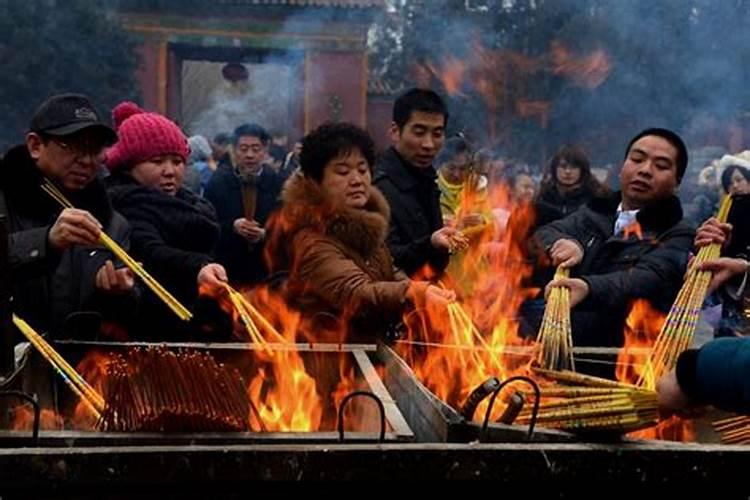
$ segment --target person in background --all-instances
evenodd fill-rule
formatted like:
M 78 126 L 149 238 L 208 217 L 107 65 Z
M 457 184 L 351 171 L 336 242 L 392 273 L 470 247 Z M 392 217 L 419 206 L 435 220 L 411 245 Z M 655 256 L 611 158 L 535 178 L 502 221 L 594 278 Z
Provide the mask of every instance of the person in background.
M 580 147 L 573 145 L 565 145 L 551 159 L 548 172 L 544 175 L 538 195 L 534 203 L 536 215 L 536 225 L 542 226 L 556 220 L 563 218 L 596 196 L 604 193 L 605 189 L 592 175 L 588 156 Z
M 448 113 L 445 103 L 436 93 L 430 90 L 414 88 L 406 92 L 395 101 L 393 111 L 393 120 L 390 127 L 390 137 L 393 144 L 379 159 L 375 167 L 374 183 L 382 192 L 391 208 L 388 245 L 396 265 L 411 276 L 418 272 L 441 274 L 448 264 L 450 251 L 454 245 L 451 239 L 457 235 L 457 229 L 444 225 L 439 202 L 440 192 L 436 183 L 437 175 L 433 167 L 433 163 L 444 142 Z
M 203 136 L 199 135 L 189 137 L 188 142 L 190 153 L 188 160 L 183 185 L 201 197 L 217 166 L 212 157 L 212 149 L 207 139 Z
M 212 154 L 212 159 L 217 166 L 221 163 L 225 163 L 234 164 L 231 156 L 232 138 L 231 134 L 226 133 L 222 133 L 216 134 L 211 142 Z
M 265 163 L 270 139 L 264 128 L 256 124 L 243 124 L 234 131 L 233 148 L 234 165 L 226 161 L 221 163 L 207 185 L 204 195 L 215 207 L 221 227 L 221 233 L 216 252 L 217 261 L 225 266 L 232 281 L 240 285 L 248 285 L 259 283 L 268 275 L 263 257 L 263 250 L 266 234 L 265 224 L 278 205 L 283 179 Z
M 132 313 L 138 303 L 133 273 L 122 266 L 100 242 L 102 231 L 125 249 L 129 248 L 130 228 L 125 220 L 113 207 L 98 173 L 106 148 L 117 140 L 116 132 L 103 123 L 87 95 L 69 93 L 52 96 L 45 100 L 34 113 L 24 143 L 9 150 L 0 163 L 0 212 L 7 216 L 9 234 L 8 249 L 13 311 L 39 331 L 58 339 L 68 333 L 64 327 L 70 315 L 82 311 L 95 311 L 103 315 L 105 320 L 120 320 Z M 50 182 L 68 198 L 75 208 L 63 208 L 41 188 L 45 180 Z
M 302 149 L 302 140 L 294 141 L 293 149 L 287 154 L 282 167 L 280 171 L 280 175 L 285 179 L 289 178 L 292 174 L 298 170 L 300 165 L 299 161 L 299 157 Z
M 721 182 L 724 192 L 731 195 L 740 194 L 750 194 L 750 170 L 740 165 L 733 164 L 724 169 L 721 176 Z
M 214 300 L 198 298 L 202 293 L 215 294 L 222 290 L 228 278 L 224 267 L 215 262 L 211 254 L 218 240 L 219 226 L 212 205 L 182 186 L 188 152 L 188 140 L 176 124 L 160 114 L 146 112 L 131 102 L 122 102 L 112 112 L 119 137 L 118 142 L 107 152 L 105 161 L 112 174 L 107 180 L 113 204 L 128 220 L 132 227 L 132 254 L 160 284 L 195 315 L 193 323 L 182 322 L 152 290 L 145 290 L 135 328 L 131 329 L 131 337 L 155 341 L 187 341 L 202 338 L 204 327 L 216 333 L 232 331 L 220 322 L 222 317 Z
M 326 313 L 340 319 L 344 330 L 334 329 L 335 338 L 325 338 L 323 329 L 313 328 L 310 334 L 318 341 L 371 342 L 383 338 L 390 325 L 399 322 L 405 310 L 417 304 L 444 308 L 456 295 L 424 281 L 411 281 L 403 272 L 395 271 L 387 243 L 389 208 L 384 196 L 371 184 L 374 144 L 367 132 L 350 123 L 328 123 L 317 128 L 304 138 L 300 157 L 301 169 L 286 182 L 282 196 L 283 204 L 278 216 L 279 226 L 284 235 L 274 235 L 273 240 L 281 245 L 277 254 L 286 254 L 286 259 L 278 264 L 289 271 L 287 290 L 290 300 L 298 305 L 305 318 L 314 318 L 317 314 Z

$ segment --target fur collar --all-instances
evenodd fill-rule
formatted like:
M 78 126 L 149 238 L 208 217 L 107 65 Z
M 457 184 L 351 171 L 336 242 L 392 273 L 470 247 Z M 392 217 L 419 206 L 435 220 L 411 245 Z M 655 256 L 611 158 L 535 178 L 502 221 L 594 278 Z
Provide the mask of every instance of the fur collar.
M 41 187 L 43 176 L 36 166 L 25 145 L 19 145 L 8 151 L 0 165 L 0 187 L 3 191 L 8 204 L 14 206 L 20 212 L 27 213 L 39 218 L 47 218 L 61 212 L 61 207 L 44 192 Z M 113 210 L 106 192 L 100 179 L 96 178 L 81 191 L 65 193 L 76 208 L 90 211 L 105 227 L 111 221 Z
M 636 217 L 643 230 L 659 234 L 664 232 L 671 228 L 683 219 L 683 213 L 680 200 L 676 196 L 672 195 L 668 197 L 654 202 L 641 209 L 638 213 Z M 594 197 L 589 203 L 590 208 L 594 211 L 606 216 L 614 218 L 618 207 L 622 199 L 620 191 L 607 196 Z
M 355 209 L 335 205 L 325 194 L 318 183 L 305 177 L 300 173 L 295 173 L 285 184 L 281 196 L 283 204 L 281 215 L 286 234 L 292 236 L 304 229 L 310 229 L 324 234 L 339 241 L 356 251 L 365 258 L 369 257 L 385 243 L 390 216 L 390 210 L 386 200 L 377 188 L 371 185 L 369 199 L 364 209 Z

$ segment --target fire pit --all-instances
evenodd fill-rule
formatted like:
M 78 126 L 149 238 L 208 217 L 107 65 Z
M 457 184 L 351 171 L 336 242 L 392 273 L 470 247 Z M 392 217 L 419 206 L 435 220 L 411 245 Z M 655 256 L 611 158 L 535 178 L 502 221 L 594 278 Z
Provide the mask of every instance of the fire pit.
M 24 391 L 40 394 L 40 407 L 53 410 L 66 420 L 65 429 L 43 430 L 40 434 L 40 443 L 46 446 L 99 446 L 161 444 L 179 445 L 205 443 L 248 443 L 353 442 L 377 441 L 400 442 L 414 440 L 414 434 L 380 379 L 367 354 L 376 350 L 373 345 L 295 344 L 269 344 L 270 353 L 296 352 L 316 376 L 315 387 L 330 390 L 321 399 L 322 403 L 320 425 L 310 430 L 281 430 L 270 422 L 265 422 L 264 429 L 254 428 L 248 432 L 194 432 L 190 433 L 170 432 L 98 432 L 94 430 L 95 423 L 91 420 L 74 421 L 80 403 L 43 360 L 28 363 L 22 376 Z M 188 349 L 210 354 L 217 362 L 237 370 L 247 382 L 260 380 L 258 384 L 249 383 L 248 391 L 260 400 L 261 411 L 270 391 L 260 384 L 263 366 L 257 360 L 258 348 L 246 343 L 209 344 L 189 343 L 155 344 L 133 342 L 115 343 L 72 341 L 59 341 L 55 346 L 59 353 L 72 364 L 80 366 L 83 359 L 91 359 L 93 352 L 99 360 L 138 347 L 142 348 L 158 346 L 163 349 L 178 350 Z M 11 430 L 0 432 L 0 446 L 22 446 L 28 444 L 29 432 Z M 45 391 L 42 386 L 50 381 L 54 383 L 52 391 Z M 377 408 L 382 405 L 384 429 L 380 428 L 380 413 Z M 288 405 L 293 406 L 300 401 L 288 401 Z M 273 416 L 269 407 L 267 419 Z M 378 399 L 378 405 L 373 404 L 373 399 Z

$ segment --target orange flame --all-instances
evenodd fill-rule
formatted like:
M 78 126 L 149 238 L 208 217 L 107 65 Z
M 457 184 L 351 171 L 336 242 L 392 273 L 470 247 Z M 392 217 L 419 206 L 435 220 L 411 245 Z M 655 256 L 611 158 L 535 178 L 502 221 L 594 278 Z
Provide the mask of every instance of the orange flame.
M 635 384 L 643 372 L 649 352 L 653 345 L 666 319 L 666 314 L 652 307 L 646 299 L 639 299 L 632 302 L 627 318 L 624 334 L 624 346 L 618 355 L 616 373 L 617 380 L 628 383 Z M 693 441 L 695 437 L 692 421 L 673 416 L 669 419 L 660 421 L 656 427 L 646 429 L 629 434 L 630 437 L 641 439 L 654 439 L 680 441 Z
M 533 210 L 527 206 L 512 206 L 508 188 L 502 185 L 491 188 L 486 197 L 487 207 L 472 208 L 472 210 L 507 210 L 512 212 L 508 226 L 504 231 L 499 231 L 494 220 L 490 220 L 490 229 L 479 232 L 465 252 L 453 256 L 446 281 L 460 292 L 459 301 L 446 311 L 418 310 L 404 317 L 408 332 L 408 341 L 399 345 L 399 351 L 411 366 L 419 379 L 436 395 L 456 408 L 460 408 L 472 390 L 492 376 L 504 379 L 524 371 L 531 358 L 531 351 L 511 353 L 505 348 L 527 346 L 532 342 L 518 336 L 517 310 L 526 298 L 532 296 L 535 290 L 524 287 L 524 279 L 530 276 L 531 266 L 524 255 L 523 246 L 525 235 L 533 221 Z M 475 193 L 468 191 L 460 205 L 465 211 L 474 201 Z M 475 413 L 476 419 L 483 415 L 487 403 L 486 399 Z M 493 416 L 497 417 L 502 410 L 502 405 L 497 404 L 493 410 Z

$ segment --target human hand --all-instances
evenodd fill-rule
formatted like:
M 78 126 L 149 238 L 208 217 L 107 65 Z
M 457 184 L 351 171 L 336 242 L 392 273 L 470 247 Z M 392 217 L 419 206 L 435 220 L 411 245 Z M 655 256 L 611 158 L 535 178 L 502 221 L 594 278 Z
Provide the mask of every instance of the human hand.
M 108 259 L 103 266 L 97 272 L 95 278 L 95 288 L 103 292 L 114 294 L 121 294 L 130 291 L 134 286 L 134 276 L 131 270 L 127 268 L 116 269 L 112 261 Z
M 698 228 L 694 242 L 696 247 L 700 247 L 707 246 L 714 243 L 724 246 L 728 243 L 731 237 L 732 228 L 731 224 L 719 222 L 717 218 L 712 217 L 707 220 Z
M 708 287 L 708 293 L 712 293 L 734 276 L 742 274 L 748 271 L 750 263 L 744 259 L 738 258 L 721 257 L 717 259 L 707 261 L 700 264 L 698 270 L 707 271 L 713 272 L 711 281 Z
M 50 230 L 48 236 L 49 245 L 58 250 L 64 250 L 74 245 L 93 246 L 98 243 L 101 231 L 101 225 L 88 211 L 71 208 L 66 208 L 60 214 Z
M 574 240 L 568 239 L 559 239 L 553 244 L 548 253 L 552 261 L 553 265 L 565 268 L 571 268 L 578 264 L 582 261 L 584 252 L 580 244 Z
M 551 281 L 545 288 L 545 300 L 547 300 L 551 292 L 554 288 L 562 287 L 570 289 L 570 307 L 573 308 L 582 301 L 589 295 L 590 291 L 589 285 L 583 280 L 579 278 L 564 278 Z

